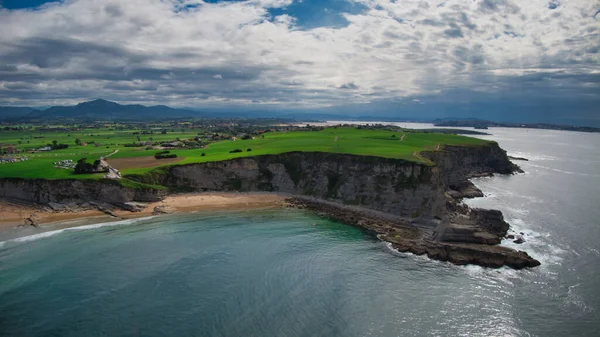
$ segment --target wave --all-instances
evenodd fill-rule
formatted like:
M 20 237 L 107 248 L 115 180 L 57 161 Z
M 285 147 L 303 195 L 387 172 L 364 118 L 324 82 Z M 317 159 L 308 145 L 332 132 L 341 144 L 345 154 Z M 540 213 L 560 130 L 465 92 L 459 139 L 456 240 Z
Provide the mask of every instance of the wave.
M 39 233 L 37 234 L 21 237 L 0 242 L 0 248 L 4 247 L 7 243 L 24 243 L 31 242 L 43 239 L 57 235 L 63 233 L 67 231 L 79 231 L 95 229 L 106 227 L 129 225 L 142 221 L 154 218 L 155 216 L 151 216 L 149 217 L 137 218 L 111 222 L 93 224 L 67 228 Z
M 548 274 L 548 267 L 559 265 L 564 261 L 568 254 L 580 255 L 569 247 L 559 246 L 552 238 L 550 233 L 540 232 L 533 230 L 530 225 L 520 218 L 510 218 L 505 220 L 511 225 L 510 232 L 517 233 L 523 233 L 523 236 L 526 241 L 521 244 L 517 244 L 510 240 L 503 240 L 501 245 L 517 250 L 523 250 L 528 251 L 531 255 L 542 263 L 539 269 Z
M 552 171 L 565 174 L 582 176 L 589 177 L 600 177 L 600 175 L 596 174 L 592 174 L 576 172 L 562 170 L 545 166 L 532 164 L 527 164 L 532 167 L 533 167 Z
M 549 155 L 539 154 L 535 154 L 528 152 L 513 151 L 509 151 L 508 155 L 510 156 L 519 157 L 525 158 L 529 160 L 529 162 L 534 161 L 563 161 L 566 159 L 563 157 L 561 158 Z

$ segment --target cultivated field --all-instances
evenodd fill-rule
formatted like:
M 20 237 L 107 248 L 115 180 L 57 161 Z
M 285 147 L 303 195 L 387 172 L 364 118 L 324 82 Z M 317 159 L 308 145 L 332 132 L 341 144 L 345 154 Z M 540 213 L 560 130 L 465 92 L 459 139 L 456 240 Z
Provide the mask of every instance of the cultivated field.
M 69 148 L 65 149 L 32 153 L 22 152 L 19 156 L 28 156 L 27 161 L 0 165 L 0 177 L 12 177 L 58 179 L 64 178 L 95 179 L 103 178 L 104 174 L 88 174 L 76 175 L 70 169 L 55 168 L 53 163 L 62 160 L 78 160 L 85 156 L 91 161 L 119 150 L 107 160 L 121 170 L 122 175 L 144 173 L 161 166 L 226 160 L 233 158 L 298 151 L 311 152 L 328 152 L 404 159 L 419 162 L 426 162 L 418 153 L 424 150 L 433 150 L 441 148 L 445 145 L 474 145 L 486 143 L 482 140 L 456 135 L 413 132 L 408 130 L 395 132 L 375 129 L 358 129 L 351 127 L 332 127 L 317 131 L 269 132 L 247 140 L 223 140 L 206 144 L 205 148 L 185 149 L 170 149 L 171 153 L 177 154 L 177 159 L 153 159 L 157 149 L 148 149 L 148 146 L 134 147 L 123 146 L 140 141 L 157 142 L 191 139 L 195 137 L 203 137 L 201 130 L 187 129 L 176 130 L 163 135 L 159 131 L 152 134 L 134 134 L 135 130 L 113 131 L 106 129 L 89 129 L 78 131 L 6 131 L 0 132 L 0 143 L 21 143 L 16 146 L 23 151 L 38 149 L 55 140 L 59 143 L 69 144 Z M 76 138 L 87 145 L 75 145 Z

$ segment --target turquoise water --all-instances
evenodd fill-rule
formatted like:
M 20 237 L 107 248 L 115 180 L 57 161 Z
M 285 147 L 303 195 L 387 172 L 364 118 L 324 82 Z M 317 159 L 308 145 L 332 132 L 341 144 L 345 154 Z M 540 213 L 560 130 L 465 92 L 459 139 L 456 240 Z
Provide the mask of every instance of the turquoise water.
M 527 242 L 521 246 L 544 264 L 532 270 L 486 269 L 475 266 L 459 266 L 395 252 L 372 236 L 356 228 L 324 220 L 304 211 L 287 209 L 264 211 L 201 213 L 132 220 L 45 233 L 0 243 L 0 336 L 424 336 L 595 336 L 600 335 L 600 208 L 600 145 L 598 135 L 546 132 L 530 134 L 514 130 L 492 129 L 497 140 L 512 154 L 528 157 L 533 160 L 521 163 L 527 174 L 476 180 L 488 197 L 468 202 L 475 206 L 500 208 L 514 228 L 525 233 Z

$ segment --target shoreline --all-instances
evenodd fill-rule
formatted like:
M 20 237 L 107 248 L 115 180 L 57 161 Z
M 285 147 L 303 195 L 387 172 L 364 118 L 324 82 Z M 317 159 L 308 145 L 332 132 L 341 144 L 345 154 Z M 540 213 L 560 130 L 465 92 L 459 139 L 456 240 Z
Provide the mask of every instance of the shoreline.
M 213 212 L 286 208 L 306 209 L 317 215 L 367 230 L 399 252 L 408 252 L 418 255 L 426 255 L 431 259 L 450 262 L 458 265 L 473 264 L 485 267 L 498 268 L 504 266 L 519 269 L 538 266 L 540 262 L 530 257 L 527 253 L 498 245 L 504 235 L 491 232 L 482 232 L 480 228 L 472 232 L 467 221 L 462 223 L 458 229 L 464 237 L 460 240 L 450 240 L 439 237 L 449 230 L 452 236 L 456 228 L 448 228 L 437 233 L 441 224 L 424 223 L 418 224 L 398 216 L 358 206 L 350 206 L 310 197 L 267 192 L 242 193 L 236 192 L 204 192 L 169 195 L 162 201 L 147 203 L 129 203 L 133 210 L 111 209 L 73 211 L 67 212 L 43 210 L 32 205 L 26 206 L 0 201 L 0 211 L 13 207 L 13 213 L 8 212 L 0 221 L 0 242 L 11 241 L 48 232 L 67 230 L 73 228 L 113 223 L 157 216 L 164 214 L 193 213 L 201 211 Z M 500 212 L 492 210 L 471 209 L 465 206 L 454 215 L 465 217 L 468 213 L 472 220 L 492 221 L 509 226 L 503 220 Z M 14 219 L 27 214 L 29 210 L 37 211 L 36 226 L 24 225 L 28 220 L 22 220 L 21 225 Z
M 175 194 L 167 196 L 163 201 L 135 204 L 142 206 L 136 211 L 117 209 L 104 212 L 98 209 L 86 209 L 76 208 L 63 211 L 54 211 L 47 207 L 31 204 L 24 204 L 0 199 L 0 241 L 22 237 L 44 232 L 48 230 L 71 228 L 88 225 L 113 222 L 154 216 L 164 214 L 189 213 L 199 211 L 231 211 L 266 209 L 286 206 L 287 195 L 272 193 L 204 192 Z M 27 219 L 35 218 L 36 225 L 27 224 Z M 159 214 L 154 213 L 157 206 L 164 211 Z

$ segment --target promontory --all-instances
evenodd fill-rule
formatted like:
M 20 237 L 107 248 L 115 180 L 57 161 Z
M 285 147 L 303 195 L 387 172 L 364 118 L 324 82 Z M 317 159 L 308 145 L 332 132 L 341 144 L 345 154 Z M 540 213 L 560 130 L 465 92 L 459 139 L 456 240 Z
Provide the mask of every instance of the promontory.
M 217 139 L 199 147 L 186 149 L 184 140 L 140 146 L 116 146 L 89 162 L 82 159 L 85 155 L 74 150 L 65 151 L 54 157 L 35 156 L 0 168 L 0 197 L 6 202 L 35 204 L 45 211 L 60 212 L 66 210 L 95 208 L 108 212 L 115 209 L 136 211 L 147 203 L 159 201 L 170 195 L 185 192 L 249 192 L 274 193 L 286 196 L 288 206 L 306 209 L 336 220 L 368 230 L 401 252 L 408 252 L 458 264 L 474 264 L 494 268 L 507 266 L 518 269 L 538 266 L 540 262 L 525 253 L 500 245 L 510 227 L 499 211 L 469 208 L 462 202 L 463 198 L 483 197 L 483 193 L 470 182 L 471 178 L 498 174 L 509 175 L 521 172 L 496 142 L 449 134 L 427 133 L 397 128 L 375 128 L 348 126 L 333 127 L 284 132 L 266 131 L 240 138 Z

